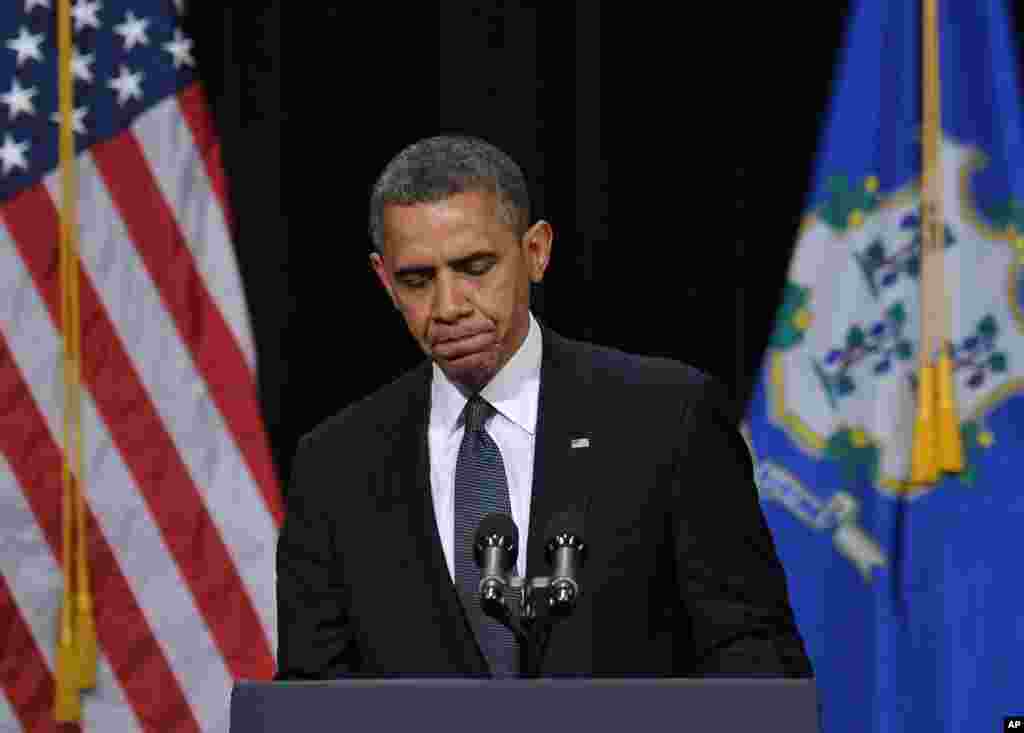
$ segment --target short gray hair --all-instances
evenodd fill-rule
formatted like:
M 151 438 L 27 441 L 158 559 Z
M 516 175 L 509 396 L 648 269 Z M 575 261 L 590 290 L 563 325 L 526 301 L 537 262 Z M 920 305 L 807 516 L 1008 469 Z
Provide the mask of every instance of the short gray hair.
M 486 191 L 494 194 L 498 201 L 499 217 L 521 237 L 527 231 L 530 221 L 530 206 L 528 190 L 521 168 L 506 154 L 483 139 L 461 136 L 437 136 L 418 141 L 402 150 L 389 162 L 373 187 L 370 204 L 370 234 L 376 251 L 383 252 L 383 216 L 386 205 L 410 205 L 443 201 L 455 194 L 473 191 Z

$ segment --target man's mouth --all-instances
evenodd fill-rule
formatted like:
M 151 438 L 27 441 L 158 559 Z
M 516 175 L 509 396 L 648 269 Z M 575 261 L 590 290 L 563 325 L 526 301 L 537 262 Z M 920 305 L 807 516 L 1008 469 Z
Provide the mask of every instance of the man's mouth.
M 434 347 L 434 354 L 448 360 L 454 360 L 483 350 L 491 344 L 493 337 L 493 331 L 486 331 L 448 339 L 437 343 Z

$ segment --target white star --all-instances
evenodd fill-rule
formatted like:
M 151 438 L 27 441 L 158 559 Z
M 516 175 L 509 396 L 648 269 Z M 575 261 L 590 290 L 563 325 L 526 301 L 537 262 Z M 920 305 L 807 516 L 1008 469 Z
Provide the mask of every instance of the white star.
M 2 164 L 2 173 L 7 176 L 15 168 L 20 168 L 27 171 L 28 164 L 25 154 L 29 147 L 29 142 L 16 143 L 9 133 L 5 133 L 4 143 L 0 148 L 0 164 Z
M 100 28 L 100 23 L 98 19 L 97 14 L 102 7 L 102 2 L 99 0 L 75 0 L 71 13 L 74 20 L 75 32 L 80 32 L 84 27 Z
M 17 66 L 20 67 L 24 62 L 30 58 L 42 62 L 43 58 L 40 48 L 44 35 L 41 33 L 33 35 L 28 32 L 27 28 L 21 26 L 18 38 L 6 41 L 6 46 L 17 53 Z
M 193 41 L 184 35 L 180 28 L 176 28 L 173 40 L 163 44 L 163 48 L 172 55 L 174 68 L 177 69 L 184 65 L 191 66 L 195 66 L 195 61 L 191 54 L 191 50 L 193 46 Z
M 25 13 L 29 13 L 37 6 L 45 8 L 50 8 L 50 0 L 25 0 Z
M 124 106 L 128 100 L 133 98 L 141 100 L 142 98 L 141 82 L 145 76 L 142 71 L 132 73 L 125 65 L 121 65 L 119 76 L 108 81 L 108 86 L 118 92 L 118 101 L 119 105 Z
M 94 78 L 90 66 L 95 61 L 94 53 L 82 54 L 78 51 L 77 47 L 73 47 L 71 65 L 73 76 L 82 81 L 92 83 Z
M 87 135 L 87 129 L 84 123 L 84 118 L 88 111 L 88 107 L 83 106 L 75 108 L 72 113 L 72 129 L 75 134 L 83 135 Z M 61 116 L 59 111 L 51 114 L 50 121 L 60 124 L 61 120 Z
M 150 20 L 144 18 L 140 19 L 136 18 L 133 12 L 129 10 L 126 13 L 124 22 L 114 26 L 114 32 L 123 37 L 125 50 L 130 50 L 137 44 L 148 45 L 149 40 L 145 33 Z
M 31 98 L 38 94 L 36 87 L 22 88 L 17 78 L 14 78 L 12 87 L 10 91 L 0 95 L 0 100 L 8 106 L 8 119 L 15 119 L 20 113 L 35 114 L 35 108 Z

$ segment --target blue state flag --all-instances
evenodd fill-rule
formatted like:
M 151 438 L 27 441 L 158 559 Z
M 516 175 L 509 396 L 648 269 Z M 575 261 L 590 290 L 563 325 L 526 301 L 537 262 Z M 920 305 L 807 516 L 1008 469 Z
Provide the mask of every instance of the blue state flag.
M 851 17 L 809 200 L 773 332 L 747 419 L 761 500 L 788 575 L 795 614 L 813 659 L 827 733 L 957 732 L 999 730 L 1004 716 L 1024 712 L 1024 277 L 1024 142 L 1015 53 L 1007 10 L 1001 0 L 939 0 L 938 34 L 941 87 L 940 187 L 945 236 L 941 256 L 964 470 L 928 484 L 909 483 L 920 350 L 922 127 L 921 2 L 912 0 L 862 0 Z

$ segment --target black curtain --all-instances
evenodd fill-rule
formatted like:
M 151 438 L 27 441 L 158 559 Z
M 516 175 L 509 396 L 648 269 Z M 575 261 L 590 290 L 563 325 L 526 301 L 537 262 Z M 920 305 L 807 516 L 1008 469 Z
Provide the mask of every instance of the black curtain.
M 691 4 L 684 8 L 601 2 L 360 4 L 356 11 L 327 4 L 250 0 L 244 3 L 193 3 L 186 18 L 222 138 L 236 230 L 236 246 L 258 347 L 260 396 L 279 474 L 286 479 L 297 438 L 325 417 L 395 378 L 422 357 L 369 270 L 368 189 L 392 154 L 419 138 L 446 132 L 481 135 L 505 150 L 525 168 L 537 217 L 550 220 L 556 233 L 552 264 L 533 304 L 537 316 L 564 335 L 690 362 L 729 385 L 741 410 L 756 378 L 801 216 L 849 3 Z

